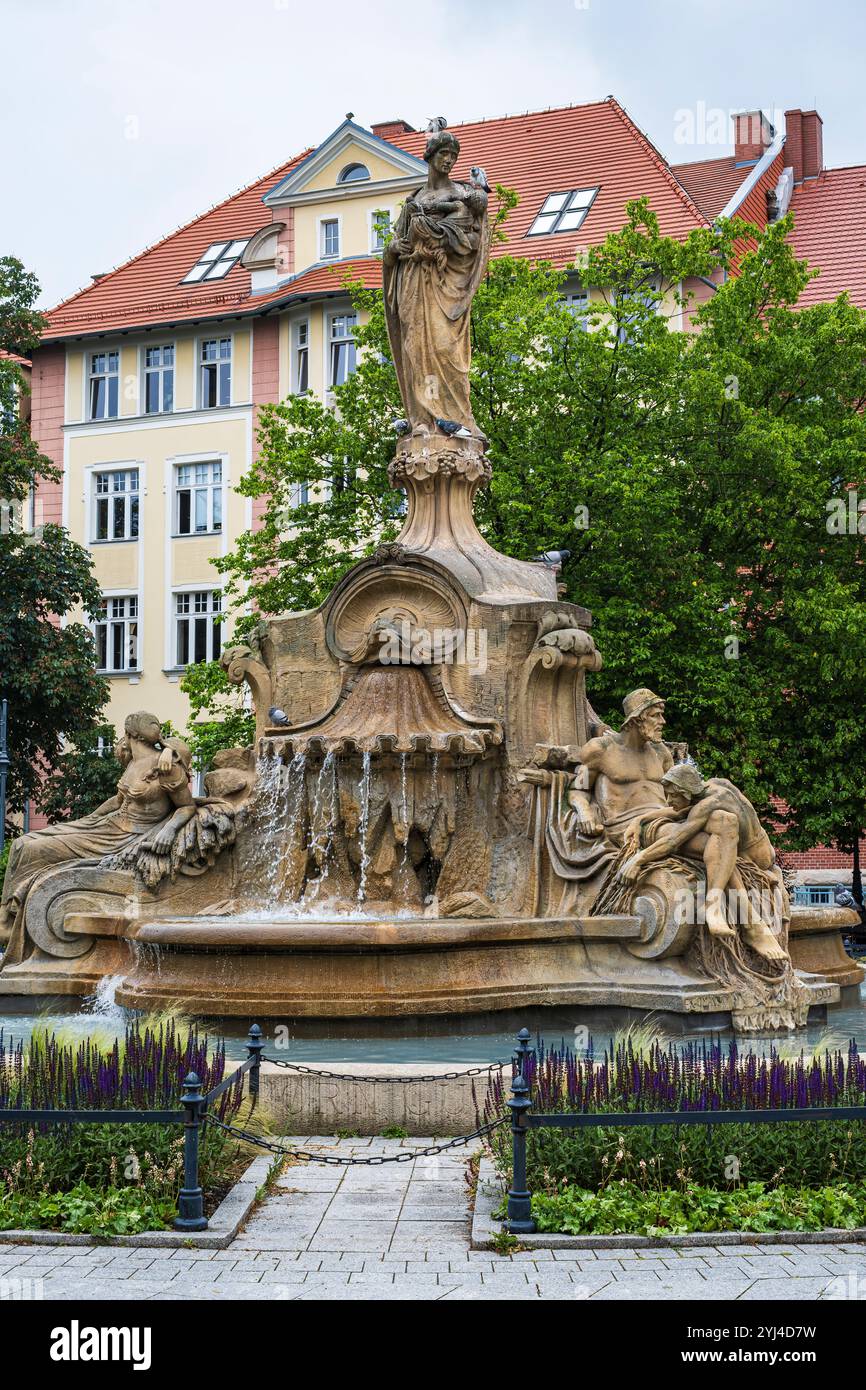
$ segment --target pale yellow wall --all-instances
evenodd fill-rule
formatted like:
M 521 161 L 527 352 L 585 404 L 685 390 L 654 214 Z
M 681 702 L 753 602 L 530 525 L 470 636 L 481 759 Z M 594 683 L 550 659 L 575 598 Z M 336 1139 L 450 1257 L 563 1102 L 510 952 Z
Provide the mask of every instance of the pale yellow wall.
M 178 336 L 175 342 L 175 377 L 174 384 L 175 410 L 191 409 L 195 401 L 195 343 L 193 337 Z
M 139 413 L 139 374 L 138 349 L 133 346 L 124 346 L 120 352 L 119 412 L 120 416 L 131 416 Z
M 369 169 L 372 181 L 392 179 L 399 176 L 403 172 L 393 162 L 380 156 L 372 154 L 360 146 L 349 145 L 340 155 L 317 172 L 310 181 L 304 183 L 303 192 L 334 189 L 340 174 L 349 164 L 362 163 Z M 347 185 L 338 185 L 343 189 Z
M 390 209 L 393 221 L 397 217 L 406 195 L 402 193 L 380 193 L 319 202 L 295 207 L 295 267 L 299 270 L 321 260 L 318 224 L 320 218 L 339 218 L 341 222 L 340 256 L 365 255 L 371 252 L 370 214 L 375 210 Z
M 104 592 L 131 590 L 139 593 L 140 631 L 139 654 L 141 677 L 111 676 L 111 701 L 106 716 L 118 727 L 130 711 L 147 707 L 182 730 L 188 721 L 188 700 L 180 693 L 178 679 L 163 672 L 172 659 L 166 632 L 170 623 L 168 595 L 172 585 L 219 586 L 219 576 L 209 561 L 231 546 L 247 524 L 247 501 L 233 491 L 248 465 L 251 434 L 250 410 L 233 419 L 217 414 L 212 418 L 184 421 L 176 416 L 158 417 L 158 423 L 114 429 L 96 428 L 69 431 L 67 450 L 68 527 L 73 538 L 90 548 L 97 581 Z M 230 481 L 224 495 L 223 532 L 205 537 L 171 538 L 171 461 L 191 454 L 222 459 L 224 477 Z M 140 533 L 138 541 L 93 544 L 87 525 L 93 482 L 88 469 L 113 466 L 140 467 Z M 246 349 L 249 353 L 249 333 L 245 333 Z

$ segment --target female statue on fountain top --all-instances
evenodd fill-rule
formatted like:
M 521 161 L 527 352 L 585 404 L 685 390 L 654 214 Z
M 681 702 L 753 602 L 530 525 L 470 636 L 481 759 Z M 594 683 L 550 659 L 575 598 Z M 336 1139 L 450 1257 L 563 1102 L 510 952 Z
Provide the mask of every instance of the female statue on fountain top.
M 486 190 L 478 184 L 451 181 L 450 174 L 459 153 L 459 142 L 452 133 L 438 126 L 437 117 L 423 156 L 429 167 L 428 183 L 407 199 L 383 256 L 383 286 L 388 331 L 405 410 L 414 435 L 441 432 L 440 421 L 466 428 L 473 436 L 480 437 L 471 411 L 469 390 L 470 340 L 470 306 L 486 266 L 489 246 Z

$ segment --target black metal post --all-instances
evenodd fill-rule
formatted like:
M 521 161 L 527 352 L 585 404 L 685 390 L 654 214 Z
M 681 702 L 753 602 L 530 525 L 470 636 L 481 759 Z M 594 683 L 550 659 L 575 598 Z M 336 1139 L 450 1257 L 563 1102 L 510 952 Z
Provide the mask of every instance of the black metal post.
M 190 1071 L 183 1083 L 181 1102 L 187 1114 L 184 1123 L 184 1184 L 179 1194 L 178 1215 L 173 1224 L 175 1229 L 185 1231 L 199 1231 L 207 1228 L 208 1222 L 204 1214 L 202 1189 L 199 1183 L 199 1143 L 202 1120 L 203 1098 L 199 1076 Z
M 253 1064 L 249 1071 L 249 1089 L 254 1107 L 257 1102 L 259 1093 L 261 1057 L 264 1045 L 260 1026 L 254 1023 L 249 1029 L 247 1047 L 249 1057 L 253 1059 Z
M 11 766 L 11 760 L 8 755 L 7 740 L 7 727 L 8 701 L 4 698 L 0 704 L 0 853 L 2 853 L 5 842 L 6 803 L 7 795 L 7 783 L 8 773 Z
M 529 1033 L 527 1029 L 521 1029 L 517 1036 L 518 1042 L 515 1058 L 516 1072 L 512 1080 L 511 1098 L 507 1103 L 512 1113 L 512 1184 L 507 1196 L 507 1230 L 513 1234 L 529 1234 L 537 1229 L 531 1215 L 531 1195 L 527 1188 L 526 1155 L 526 1113 L 531 1107 L 528 1084 L 525 1077 L 526 1061 L 529 1051 Z

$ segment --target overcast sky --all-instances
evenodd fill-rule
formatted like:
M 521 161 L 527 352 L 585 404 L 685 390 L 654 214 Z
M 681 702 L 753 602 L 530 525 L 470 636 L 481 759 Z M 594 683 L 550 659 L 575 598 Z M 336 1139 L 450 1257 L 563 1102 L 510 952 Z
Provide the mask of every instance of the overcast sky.
M 4 158 L 0 198 L 0 254 L 14 253 L 39 275 L 48 307 L 299 151 L 325 138 L 351 110 L 362 125 L 399 116 L 419 127 L 430 115 L 444 113 L 451 122 L 616 96 L 659 148 L 676 163 L 722 154 L 719 111 L 817 107 L 823 118 L 827 166 L 866 163 L 866 5 L 863 0 L 609 0 L 375 0 L 371 3 L 330 0 L 0 0 L 0 100 Z

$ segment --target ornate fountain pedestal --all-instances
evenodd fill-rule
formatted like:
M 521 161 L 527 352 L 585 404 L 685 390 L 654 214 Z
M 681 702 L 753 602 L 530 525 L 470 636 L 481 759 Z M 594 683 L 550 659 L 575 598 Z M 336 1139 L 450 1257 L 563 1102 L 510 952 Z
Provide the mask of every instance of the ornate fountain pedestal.
M 189 752 L 145 713 L 128 718 L 117 802 L 78 822 L 22 838 L 9 861 L 0 922 L 10 941 L 0 972 L 0 996 L 90 993 L 106 974 L 120 976 L 115 997 L 132 1008 L 179 1007 L 201 1015 L 293 1019 L 444 1019 L 565 1005 L 589 1026 L 594 1010 L 668 1014 L 754 1032 L 802 1027 L 812 1007 L 833 1004 L 864 972 L 840 956 L 838 914 L 829 928 L 819 912 L 792 914 L 771 844 L 746 798 L 725 779 L 703 780 L 682 745 L 664 742 L 663 700 L 643 687 L 626 696 L 619 730 L 599 719 L 586 698 L 586 678 L 602 666 L 586 608 L 561 600 L 555 562 L 518 560 L 497 552 L 476 529 L 472 503 L 492 470 L 469 400 L 469 309 L 487 262 L 488 234 L 485 185 L 449 179 L 458 144 L 437 118 L 426 153 L 429 184 L 408 198 L 383 257 L 385 313 L 406 414 L 389 477 L 409 503 L 400 537 L 356 563 L 319 608 L 263 619 L 247 642 L 221 656 L 230 681 L 249 684 L 256 712 L 257 748 L 219 753 L 205 799 L 193 800 L 188 786 Z

